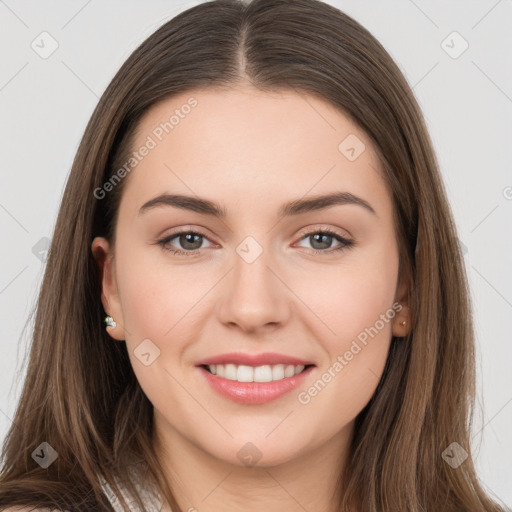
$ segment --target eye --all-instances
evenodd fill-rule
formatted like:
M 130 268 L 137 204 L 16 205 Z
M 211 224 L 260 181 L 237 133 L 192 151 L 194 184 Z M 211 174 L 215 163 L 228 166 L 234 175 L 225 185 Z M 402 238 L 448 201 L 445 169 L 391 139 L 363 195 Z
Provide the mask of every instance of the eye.
M 350 247 L 355 243 L 335 231 L 327 228 L 311 231 L 301 238 L 301 240 L 308 239 L 311 245 L 311 249 L 314 254 L 321 254 L 337 252 Z M 333 248 L 332 245 L 335 240 L 339 244 Z
M 207 240 L 206 236 L 198 232 L 192 231 L 179 231 L 158 242 L 162 247 L 165 250 L 175 254 L 183 254 L 187 256 L 197 254 L 203 248 L 202 244 L 204 240 Z M 174 239 L 178 239 L 177 242 L 181 248 L 175 248 L 173 245 L 169 246 Z
M 349 248 L 355 243 L 335 231 L 327 228 L 323 228 L 310 231 L 301 237 L 300 240 L 308 239 L 312 246 L 309 251 L 315 254 L 328 254 L 340 251 Z M 177 255 L 192 256 L 200 253 L 204 240 L 209 241 L 207 237 L 199 232 L 188 230 L 184 230 L 173 233 L 157 243 L 165 250 Z M 170 243 L 177 238 L 178 247 Z M 332 247 L 333 242 L 338 242 L 337 246 Z

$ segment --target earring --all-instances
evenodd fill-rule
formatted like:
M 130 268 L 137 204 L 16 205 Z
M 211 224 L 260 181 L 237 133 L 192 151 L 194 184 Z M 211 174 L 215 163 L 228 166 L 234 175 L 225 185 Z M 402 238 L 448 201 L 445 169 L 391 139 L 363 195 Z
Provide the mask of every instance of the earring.
M 401 324 L 403 326 L 407 325 L 406 324 L 406 321 L 402 321 Z
M 116 323 L 113 318 L 114 317 L 108 316 L 106 316 L 104 320 L 105 323 L 107 327 L 110 327 L 115 328 L 117 324 Z

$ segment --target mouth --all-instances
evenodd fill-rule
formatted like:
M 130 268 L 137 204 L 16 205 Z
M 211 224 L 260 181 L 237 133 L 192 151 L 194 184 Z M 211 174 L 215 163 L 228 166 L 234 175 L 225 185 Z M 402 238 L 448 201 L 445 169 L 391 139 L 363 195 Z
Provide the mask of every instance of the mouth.
M 229 363 L 227 364 L 203 364 L 196 367 L 209 386 L 214 391 L 221 397 L 240 404 L 251 405 L 262 405 L 288 395 L 302 384 L 314 370 L 317 367 L 313 364 L 300 365 L 282 364 L 252 366 Z
M 304 365 L 279 364 L 273 365 L 264 365 L 255 367 L 246 365 L 226 364 L 212 364 L 208 365 L 199 365 L 211 374 L 224 379 L 241 383 L 264 383 L 281 381 L 298 375 L 315 365 L 310 364 Z

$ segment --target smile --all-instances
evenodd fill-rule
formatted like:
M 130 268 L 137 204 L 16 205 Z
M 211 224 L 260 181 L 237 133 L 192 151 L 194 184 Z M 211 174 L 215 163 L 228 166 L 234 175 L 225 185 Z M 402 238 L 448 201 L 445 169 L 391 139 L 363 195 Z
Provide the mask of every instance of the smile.
M 206 368 L 212 374 L 225 379 L 242 383 L 253 382 L 264 383 L 268 382 L 279 381 L 299 374 L 305 369 L 305 365 L 286 365 L 282 364 L 272 365 L 266 365 L 254 367 L 245 365 L 225 364 L 219 364 L 215 365 L 207 365 Z
M 316 368 L 315 365 L 286 365 L 282 364 L 253 367 L 245 365 L 226 364 L 204 365 L 196 367 L 212 390 L 222 397 L 236 403 L 248 405 L 261 405 L 275 400 L 288 394 L 299 387 L 312 372 Z

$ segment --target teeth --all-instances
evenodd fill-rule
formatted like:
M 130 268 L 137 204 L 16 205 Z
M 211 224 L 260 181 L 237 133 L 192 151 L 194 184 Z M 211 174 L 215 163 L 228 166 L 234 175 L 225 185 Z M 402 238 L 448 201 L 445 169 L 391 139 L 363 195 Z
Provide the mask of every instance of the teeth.
M 272 367 L 272 380 L 280 380 L 284 378 L 285 376 L 284 365 L 280 364 L 281 365 L 276 365 Z
M 253 370 L 251 367 L 247 366 L 239 365 L 236 374 L 236 378 L 229 380 L 236 380 L 240 382 L 253 382 Z
M 254 382 L 271 382 L 273 379 L 272 369 L 271 366 L 265 365 L 267 366 L 262 366 L 254 368 Z
M 225 367 L 225 371 L 224 378 L 230 380 L 237 380 L 237 367 L 233 364 L 226 364 Z
M 226 379 L 241 382 L 258 382 L 262 383 L 280 380 L 297 375 L 303 371 L 305 367 L 304 365 L 285 365 L 281 364 L 275 365 L 266 365 L 254 367 L 243 365 L 225 364 L 227 365 L 218 364 L 216 365 L 208 365 L 209 371 L 213 374 Z
M 288 365 L 287 367 L 286 365 L 284 372 L 285 378 L 290 377 L 294 375 L 294 370 L 295 370 L 294 366 Z

